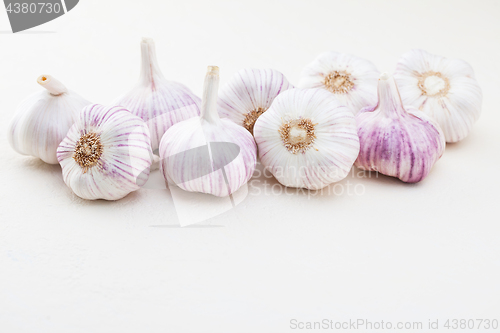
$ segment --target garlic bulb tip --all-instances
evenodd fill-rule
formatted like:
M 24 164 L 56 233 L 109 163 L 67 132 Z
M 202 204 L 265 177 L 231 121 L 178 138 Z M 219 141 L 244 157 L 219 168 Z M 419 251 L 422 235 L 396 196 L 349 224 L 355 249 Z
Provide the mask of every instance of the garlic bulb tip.
M 209 74 L 218 75 L 219 73 L 219 67 L 217 66 L 208 66 L 208 70 L 207 74 Z
M 50 75 L 42 75 L 37 78 L 37 83 L 41 85 L 43 87 L 51 94 L 55 96 L 58 96 L 68 91 L 67 89 L 61 82 Z
M 390 78 L 390 76 L 388 72 L 385 72 L 381 73 L 381 74 L 379 79 L 382 80 L 386 80 Z

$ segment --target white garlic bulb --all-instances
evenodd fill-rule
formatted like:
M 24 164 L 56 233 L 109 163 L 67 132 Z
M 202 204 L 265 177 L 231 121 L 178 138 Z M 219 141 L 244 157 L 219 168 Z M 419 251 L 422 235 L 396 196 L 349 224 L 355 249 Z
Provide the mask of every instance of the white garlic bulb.
M 46 89 L 35 93 L 30 96 L 20 104 L 8 128 L 8 140 L 13 149 L 20 154 L 34 156 L 39 158 L 45 162 L 51 164 L 58 164 L 56 153 L 57 147 L 77 118 L 79 113 L 83 107 L 91 103 L 79 95 L 67 89 L 60 81 L 49 75 L 43 75 L 37 78 L 37 82 Z
M 141 119 L 122 107 L 113 106 L 109 107 L 95 104 L 84 107 L 77 120 L 57 149 L 57 156 L 62 169 L 64 182 L 71 188 L 76 195 L 84 199 L 92 200 L 99 199 L 114 200 L 121 199 L 129 193 L 138 189 L 145 184 L 148 178 L 152 161 L 152 153 L 148 128 Z
M 378 86 L 378 103 L 374 106 L 362 109 L 356 117 L 361 148 L 355 165 L 361 169 L 379 172 L 386 175 L 396 177 L 405 182 L 413 183 L 418 182 L 425 178 L 433 166 L 442 155 L 445 149 L 445 142 L 444 135 L 438 124 L 424 113 L 411 106 L 403 106 L 395 80 L 386 73 L 382 73 Z
M 465 138 L 471 130 L 473 125 L 480 115 L 482 103 L 482 91 L 474 75 L 472 67 L 464 61 L 457 59 L 449 59 L 428 53 L 423 50 L 414 49 L 406 53 L 400 58 L 394 76 L 397 82 L 404 105 L 412 105 L 433 118 L 439 124 L 443 131 L 447 142 L 456 142 Z
M 288 81 L 282 73 L 272 69 L 242 69 L 231 78 L 221 89 L 218 102 L 221 117 L 227 118 L 244 127 L 253 135 L 253 129 L 256 119 L 270 107 L 274 99 L 282 92 L 293 87 Z
M 342 105 L 347 106 L 355 116 L 363 107 L 370 106 L 376 104 L 376 90 L 377 80 L 380 73 L 377 69 L 374 64 L 367 60 L 347 54 L 334 52 L 325 52 L 320 55 L 302 71 L 301 78 L 299 84 L 299 88 L 320 88 L 325 89 L 335 95 Z
M 150 131 L 152 148 L 154 151 L 159 147 L 159 143 L 166 130 L 176 123 L 198 115 L 200 114 L 200 98 L 193 94 L 191 90 L 182 84 L 175 82 L 166 80 L 160 70 L 157 60 L 154 41 L 149 38 L 143 38 L 141 44 L 141 70 L 139 82 L 133 89 L 115 100 L 111 105 L 119 105 L 123 106 L 131 112 L 145 121 Z
M 160 169 L 168 184 L 177 186 L 186 191 L 206 193 L 221 197 L 227 196 L 235 192 L 250 179 L 254 171 L 256 163 L 256 145 L 252 136 L 246 129 L 234 123 L 228 119 L 220 118 L 217 112 L 217 98 L 219 82 L 219 67 L 209 66 L 205 80 L 201 116 L 189 119 L 172 126 L 164 135 L 160 144 Z
M 284 186 L 304 188 L 315 190 L 320 189 L 347 176 L 359 152 L 359 143 L 354 116 L 347 107 L 341 105 L 334 95 L 322 89 L 292 89 L 284 92 L 275 99 L 269 110 L 259 117 L 254 128 L 254 136 L 258 145 L 259 157 L 264 166 L 269 169 L 276 179 Z

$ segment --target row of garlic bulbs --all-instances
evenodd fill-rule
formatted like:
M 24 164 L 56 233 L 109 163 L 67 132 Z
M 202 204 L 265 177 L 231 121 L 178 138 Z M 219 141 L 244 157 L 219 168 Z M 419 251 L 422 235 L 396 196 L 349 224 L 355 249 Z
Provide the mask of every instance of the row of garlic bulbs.
M 298 88 L 294 88 L 281 73 L 275 70 L 242 69 L 219 91 L 219 71 L 217 67 L 209 67 L 201 100 L 182 84 L 166 80 L 159 69 L 154 43 L 151 39 L 144 38 L 141 43 L 142 62 L 140 80 L 133 89 L 114 101 L 111 106 L 92 104 L 49 75 L 42 75 L 37 82 L 46 89 L 33 95 L 20 104 L 9 129 L 9 142 L 18 153 L 40 157 L 46 163 L 61 164 L 65 183 L 79 196 L 85 199 L 119 199 L 145 184 L 155 157 L 152 152 L 159 149 L 160 169 L 168 184 L 178 186 L 185 190 L 223 196 L 233 193 L 251 178 L 257 161 L 257 152 L 262 163 L 285 186 L 318 189 L 345 178 L 354 163 L 359 168 L 397 177 L 405 182 L 417 182 L 424 179 L 444 151 L 446 142 L 456 142 L 467 136 L 481 111 L 482 94 L 471 67 L 464 61 L 439 57 L 420 50 L 412 50 L 401 57 L 393 78 L 386 73 L 381 74 L 371 62 L 351 55 L 329 52 L 322 54 L 303 70 Z

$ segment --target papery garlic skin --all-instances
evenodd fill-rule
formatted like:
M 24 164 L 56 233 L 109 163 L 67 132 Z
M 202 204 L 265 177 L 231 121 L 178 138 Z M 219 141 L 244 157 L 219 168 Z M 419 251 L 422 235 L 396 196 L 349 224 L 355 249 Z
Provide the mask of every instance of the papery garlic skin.
M 423 50 L 414 49 L 404 54 L 399 61 L 394 76 L 397 82 L 404 105 L 414 106 L 434 119 L 439 125 L 443 131 L 447 142 L 456 142 L 465 138 L 471 130 L 473 125 L 480 116 L 482 104 L 482 91 L 474 75 L 472 67 L 464 61 L 457 59 L 449 59 L 429 53 Z
M 267 112 L 262 115 L 257 121 L 254 128 L 254 136 L 257 143 L 260 159 L 264 166 L 269 169 L 276 179 L 285 186 L 303 188 L 314 190 L 320 189 L 347 176 L 359 152 L 359 143 L 354 116 L 348 108 L 341 105 L 333 95 L 323 89 L 292 89 L 284 92 L 277 97 Z
M 370 106 L 376 104 L 376 88 L 377 80 L 380 74 L 374 64 L 367 60 L 347 54 L 334 52 L 326 52 L 321 54 L 311 63 L 303 69 L 299 83 L 299 88 L 322 88 L 334 94 L 340 102 L 340 104 L 348 107 L 355 116 L 363 107 Z
M 239 71 L 221 88 L 218 103 L 220 116 L 231 120 L 237 124 L 246 128 L 249 132 L 253 134 L 253 129 L 256 119 L 270 107 L 274 99 L 282 92 L 294 87 L 288 81 L 283 74 L 278 71 L 271 69 L 257 69 L 247 68 Z
M 360 169 L 379 172 L 385 175 L 396 177 L 405 182 L 414 183 L 421 181 L 427 176 L 433 166 L 444 152 L 446 143 L 443 132 L 437 123 L 424 113 L 410 106 L 403 106 L 394 78 L 385 73 L 380 76 L 378 87 L 378 102 L 376 106 L 362 109 L 356 117 L 361 148 L 355 164 Z
M 45 162 L 51 164 L 58 164 L 56 153 L 57 147 L 66 135 L 69 129 L 76 120 L 81 109 L 92 103 L 74 92 L 67 89 L 60 81 L 49 75 L 42 75 L 36 81 L 45 89 L 31 95 L 19 105 L 13 119 L 9 125 L 8 132 L 8 140 L 13 149 L 20 154 L 34 156 L 39 158 Z
M 201 116 L 189 119 L 173 126 L 166 132 L 161 141 L 159 150 L 160 156 L 160 169 L 165 179 L 170 186 L 175 185 L 186 191 L 205 193 L 220 197 L 225 197 L 235 192 L 250 179 L 255 169 L 256 161 L 256 144 L 251 134 L 244 128 L 227 119 L 220 119 L 217 110 L 217 97 L 219 82 L 218 67 L 210 66 L 205 79 Z
M 111 107 L 94 104 L 85 107 L 79 115 L 79 117 L 57 149 L 57 156 L 62 169 L 64 182 L 71 188 L 76 195 L 84 199 L 93 200 L 97 199 L 116 200 L 121 199 L 131 192 L 137 190 L 147 182 L 152 162 L 152 153 L 148 128 L 142 120 L 122 107 L 112 106 Z
M 176 82 L 166 80 L 160 70 L 156 56 L 155 45 L 153 40 L 149 38 L 143 38 L 141 44 L 141 72 L 138 84 L 130 91 L 121 96 L 114 101 L 111 105 L 119 105 L 123 106 L 131 112 L 145 121 L 150 131 L 151 137 L 152 150 L 156 150 L 163 135 L 171 126 L 179 122 L 199 115 L 201 99 L 194 94 L 188 87 Z

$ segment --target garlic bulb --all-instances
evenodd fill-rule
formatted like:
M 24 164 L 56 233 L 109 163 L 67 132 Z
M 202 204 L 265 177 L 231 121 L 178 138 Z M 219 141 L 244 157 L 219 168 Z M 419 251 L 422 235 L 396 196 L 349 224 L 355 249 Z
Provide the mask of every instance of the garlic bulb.
M 359 144 L 354 117 L 347 107 L 340 105 L 334 95 L 322 89 L 292 89 L 284 92 L 277 97 L 267 112 L 262 115 L 257 121 L 254 128 L 254 136 L 258 145 L 259 157 L 264 166 L 269 169 L 276 179 L 285 186 L 305 188 L 314 190 L 322 188 L 347 176 L 359 152 Z
M 457 142 L 466 137 L 471 130 L 474 123 L 480 117 L 482 102 L 482 91 L 475 78 L 473 70 L 469 64 L 464 61 L 456 59 L 448 59 L 435 55 L 430 54 L 422 50 L 411 50 L 403 55 L 399 60 L 394 77 L 397 82 L 404 105 L 412 105 L 433 118 L 439 124 L 443 131 L 447 142 Z
M 57 149 L 57 156 L 62 169 L 64 182 L 71 188 L 76 195 L 84 199 L 94 200 L 98 199 L 117 200 L 138 189 L 145 184 L 149 176 L 152 154 L 150 143 L 149 130 L 143 121 L 122 107 L 114 106 L 110 107 L 94 104 L 84 108 L 75 123 Z
M 232 194 L 250 179 L 254 171 L 256 163 L 256 145 L 252 136 L 246 129 L 234 123 L 228 119 L 220 119 L 217 110 L 217 98 L 219 82 L 219 68 L 210 66 L 206 75 L 202 104 L 201 117 L 192 118 L 172 126 L 164 135 L 160 144 L 160 169 L 169 184 L 174 184 L 187 191 L 206 193 L 221 197 Z
M 425 178 L 434 164 L 443 154 L 445 147 L 444 135 L 438 124 L 425 114 L 410 106 L 403 106 L 395 80 L 384 72 L 380 77 L 378 87 L 378 102 L 376 106 L 362 109 L 356 117 L 361 148 L 355 164 L 357 167 L 365 170 L 376 171 L 386 175 L 396 177 L 405 182 L 412 183 L 418 182 Z
M 380 74 L 374 64 L 367 60 L 346 54 L 334 52 L 325 52 L 320 55 L 302 71 L 301 78 L 299 84 L 299 88 L 322 88 L 334 94 L 342 105 L 347 106 L 355 116 L 361 108 L 376 104 L 376 89 L 377 79 Z
M 140 78 L 138 84 L 130 91 L 126 93 L 114 101 L 111 105 L 119 105 L 123 106 L 131 112 L 145 121 L 150 131 L 152 148 L 154 151 L 159 147 L 159 143 L 166 130 L 176 123 L 198 115 L 200 114 L 200 98 L 195 95 L 185 86 L 179 83 L 166 80 L 160 70 L 156 56 L 155 45 L 153 40 L 149 38 L 143 38 L 141 44 L 141 52 L 142 58 Z
M 66 135 L 69 129 L 76 120 L 79 113 L 83 107 L 91 103 L 77 94 L 67 89 L 60 81 L 49 75 L 43 75 L 37 78 L 37 82 L 45 89 L 31 95 L 20 104 L 8 128 L 8 140 L 13 149 L 20 154 L 34 156 L 39 158 L 45 162 L 51 164 L 58 164 L 56 151 L 59 144 Z
M 283 74 L 275 70 L 269 69 L 242 69 L 232 77 L 232 79 L 221 88 L 218 103 L 221 117 L 227 118 L 244 127 L 252 134 L 254 125 L 258 117 L 268 109 L 275 98 L 282 92 L 293 87 L 287 80 Z

